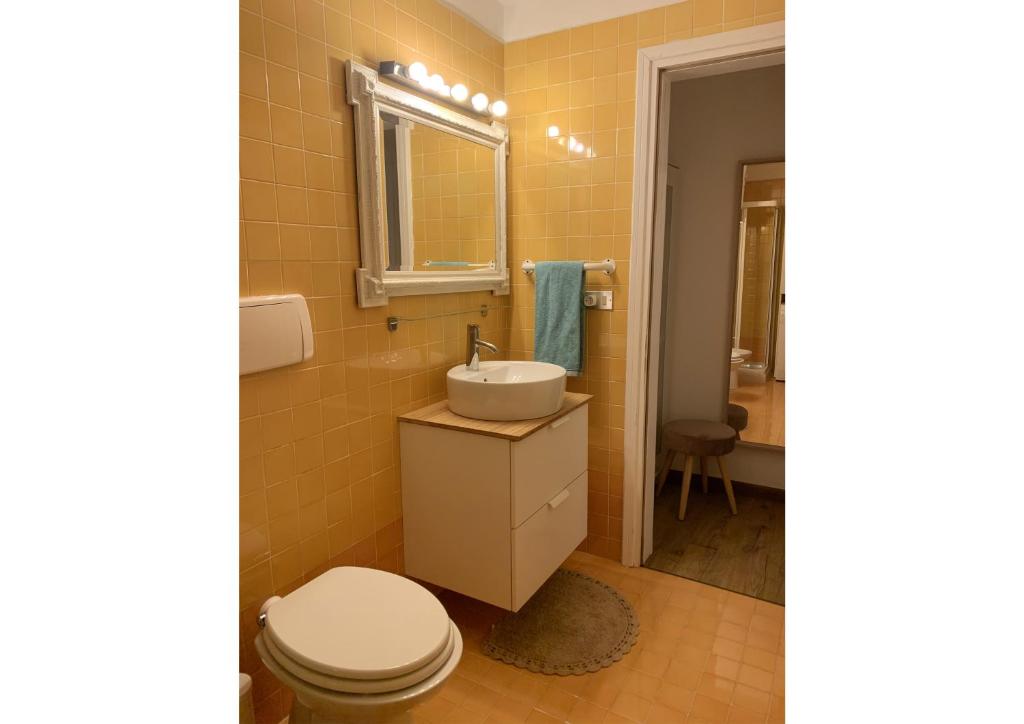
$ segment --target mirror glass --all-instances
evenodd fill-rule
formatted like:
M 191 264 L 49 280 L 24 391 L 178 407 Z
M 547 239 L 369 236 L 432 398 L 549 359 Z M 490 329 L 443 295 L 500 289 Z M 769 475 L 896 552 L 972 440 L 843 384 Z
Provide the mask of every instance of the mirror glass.
M 748 408 L 750 427 L 742 433 L 744 441 L 783 446 L 785 358 L 784 228 L 785 224 L 785 163 L 779 162 L 743 164 L 737 268 L 737 283 L 733 329 L 732 374 L 730 380 L 730 401 Z
M 496 162 L 494 149 L 413 119 L 381 111 L 381 172 L 382 194 L 385 204 L 386 271 L 391 272 L 470 272 L 478 270 L 492 271 L 495 267 L 498 233 L 495 216 Z

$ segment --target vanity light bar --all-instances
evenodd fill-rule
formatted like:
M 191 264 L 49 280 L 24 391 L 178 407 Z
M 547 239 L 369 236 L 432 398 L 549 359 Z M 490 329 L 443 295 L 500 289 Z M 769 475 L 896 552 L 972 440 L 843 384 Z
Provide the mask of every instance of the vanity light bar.
M 380 75 L 408 86 L 431 94 L 451 104 L 479 115 L 502 119 L 508 112 L 507 102 L 499 99 L 493 102 L 482 92 L 473 94 L 461 83 L 451 86 L 447 85 L 441 75 L 435 73 L 431 75 L 423 63 L 417 62 L 407 65 L 394 61 L 382 61 L 379 65 L 378 71 Z

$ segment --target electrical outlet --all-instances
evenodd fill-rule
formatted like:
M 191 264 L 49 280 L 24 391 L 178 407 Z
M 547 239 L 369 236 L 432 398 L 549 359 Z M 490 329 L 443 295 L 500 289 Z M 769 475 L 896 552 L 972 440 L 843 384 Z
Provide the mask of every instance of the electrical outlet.
M 594 308 L 602 310 L 612 310 L 613 306 L 612 290 L 604 291 L 591 290 L 584 292 L 584 306 L 588 308 Z

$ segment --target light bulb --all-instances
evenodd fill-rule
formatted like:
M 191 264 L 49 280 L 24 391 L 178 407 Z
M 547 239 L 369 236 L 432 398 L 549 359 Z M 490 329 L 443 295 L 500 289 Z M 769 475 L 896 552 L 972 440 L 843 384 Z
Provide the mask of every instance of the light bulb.
M 445 85 L 443 77 L 439 74 L 433 74 L 430 78 L 428 87 L 432 90 L 436 92 L 440 92 L 441 88 Z
M 550 138 L 554 138 L 560 135 L 560 131 L 559 127 L 555 125 L 552 125 L 547 128 L 547 136 Z
M 483 112 L 487 108 L 489 101 L 488 97 L 482 92 L 474 95 L 471 100 L 472 105 L 475 110 L 479 112 Z
M 426 66 L 421 62 L 418 61 L 411 64 L 408 68 L 408 74 L 410 78 L 415 81 L 421 82 L 428 77 L 428 72 Z
M 457 101 L 464 102 L 468 97 L 469 93 L 467 87 L 460 83 L 458 83 L 451 87 L 451 97 Z
M 492 115 L 500 118 L 505 116 L 508 112 L 508 108 L 507 103 L 502 100 L 496 100 L 491 106 L 491 111 Z
M 568 147 L 570 151 L 574 151 L 577 143 L 577 141 L 574 137 L 570 136 L 568 140 Z
M 439 94 L 445 97 L 450 97 L 451 93 L 451 89 L 446 83 L 438 90 Z

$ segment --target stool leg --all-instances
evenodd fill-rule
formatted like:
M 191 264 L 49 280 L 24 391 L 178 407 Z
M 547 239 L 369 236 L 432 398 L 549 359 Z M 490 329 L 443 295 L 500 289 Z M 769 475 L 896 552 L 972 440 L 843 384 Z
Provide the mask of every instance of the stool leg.
M 708 487 L 707 466 L 706 457 L 702 456 L 700 458 L 700 469 L 702 489 L 705 496 L 708 492 Z
M 689 491 L 691 477 L 693 470 L 694 456 L 687 454 L 684 468 L 682 484 L 682 488 L 678 518 L 681 522 L 684 519 Z
M 676 455 L 676 450 L 668 450 L 667 459 L 658 475 L 658 477 L 655 492 L 655 498 L 659 495 L 665 483 L 667 476 L 670 471 Z
M 716 457 L 722 477 L 728 500 L 731 511 L 733 515 L 737 515 L 737 509 L 732 484 L 728 474 L 722 457 Z

